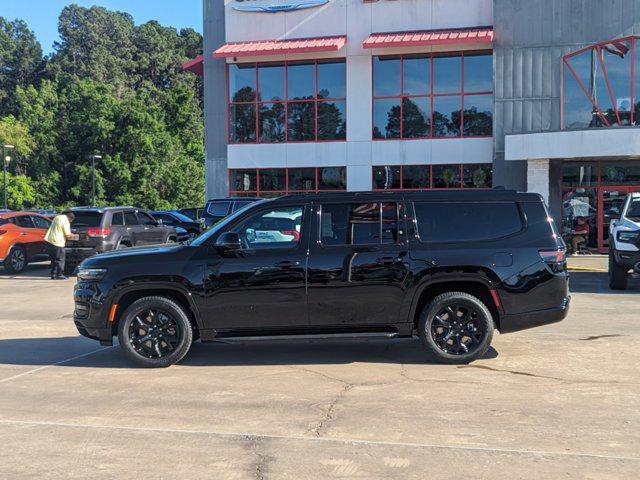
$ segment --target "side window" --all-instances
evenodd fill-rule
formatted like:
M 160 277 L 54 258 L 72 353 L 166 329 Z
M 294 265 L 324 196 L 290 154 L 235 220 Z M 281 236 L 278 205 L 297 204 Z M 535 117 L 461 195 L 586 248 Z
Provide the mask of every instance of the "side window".
M 230 202 L 212 202 L 207 206 L 207 211 L 210 215 L 215 216 L 227 216 L 231 205 Z
M 153 226 L 157 224 L 157 222 L 149 215 L 143 212 L 137 212 L 138 217 L 141 224 L 147 226 Z
M 115 212 L 112 214 L 111 225 L 114 226 L 124 226 L 124 216 L 123 212 Z
M 426 242 L 470 242 L 496 239 L 519 232 L 522 228 L 522 222 L 519 210 L 515 202 L 475 202 L 471 203 L 457 202 L 450 203 L 440 202 L 426 202 L 424 203 L 415 203 L 416 220 L 421 241 Z
M 32 222 L 30 217 L 25 215 L 20 216 L 14 217 L 15 219 L 15 223 L 18 227 L 25 228 L 31 228 L 29 229 L 35 228 L 33 222 Z
M 139 224 L 138 219 L 135 213 L 131 211 L 128 211 L 124 213 L 125 224 L 130 226 L 133 225 L 137 225 Z
M 254 249 L 277 248 L 292 248 L 298 245 L 300 238 L 303 213 L 303 206 L 284 206 L 266 210 L 262 210 L 254 214 L 237 225 L 231 231 L 239 234 L 245 247 Z
M 370 203 L 334 204 L 322 205 L 320 230 L 321 234 L 321 243 L 328 246 L 333 245 L 355 245 L 392 244 L 398 242 L 399 225 L 398 204 L 391 202 L 374 202 Z
M 52 223 L 48 220 L 42 217 L 36 216 L 32 216 L 31 218 L 35 225 L 37 229 L 44 229 L 48 230 L 51 224 Z
M 154 214 L 154 217 L 163 221 L 164 224 L 169 225 L 173 225 L 177 222 L 176 221 L 171 215 L 165 214 Z
M 239 210 L 248 204 L 252 203 L 254 202 L 248 201 L 236 201 L 234 204 L 233 208 L 233 212 Z

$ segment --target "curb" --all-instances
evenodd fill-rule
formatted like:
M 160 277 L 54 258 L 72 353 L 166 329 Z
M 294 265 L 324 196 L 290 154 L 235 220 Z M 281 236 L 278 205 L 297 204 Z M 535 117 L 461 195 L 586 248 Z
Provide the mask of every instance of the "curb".
M 570 271 L 582 271 L 593 272 L 604 273 L 608 273 L 608 269 L 603 269 L 584 267 L 568 267 L 567 270 Z

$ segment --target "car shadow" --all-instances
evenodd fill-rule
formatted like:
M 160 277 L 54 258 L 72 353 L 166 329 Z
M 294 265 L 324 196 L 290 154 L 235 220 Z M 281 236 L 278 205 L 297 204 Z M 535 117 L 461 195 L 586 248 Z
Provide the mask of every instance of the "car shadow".
M 306 340 L 234 342 L 220 341 L 204 344 L 197 342 L 179 365 L 199 367 L 222 366 L 258 366 L 370 363 L 413 364 L 440 364 L 434 359 L 429 357 L 418 339 L 396 339 L 392 340 Z M 24 338 L 0 340 L 0 365 L 25 365 L 29 366 L 56 365 L 70 367 L 103 368 L 137 368 L 119 349 L 106 347 L 100 352 L 98 344 L 82 337 L 50 337 L 48 338 Z M 482 359 L 490 359 L 498 357 L 498 352 L 491 346 Z
M 574 271 L 570 273 L 570 292 L 575 293 L 604 294 L 616 295 L 637 293 L 640 292 L 640 279 L 635 278 L 631 275 L 629 275 L 627 290 L 611 290 L 609 286 L 609 280 L 608 273 L 602 272 Z
M 12 273 L 7 270 L 0 264 L 0 278 L 17 279 L 50 279 L 50 262 L 45 262 L 29 263 L 22 272 L 17 274 Z

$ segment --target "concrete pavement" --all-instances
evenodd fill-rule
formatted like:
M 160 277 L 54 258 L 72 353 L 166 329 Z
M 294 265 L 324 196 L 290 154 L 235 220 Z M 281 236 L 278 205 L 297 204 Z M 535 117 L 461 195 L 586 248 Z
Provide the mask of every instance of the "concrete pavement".
M 573 306 L 570 316 L 564 323 L 508 335 L 497 335 L 487 358 L 467 366 L 446 366 L 429 363 L 416 340 L 196 344 L 183 363 L 165 370 L 133 369 L 117 348 L 106 348 L 78 336 L 71 319 L 73 281 L 48 281 L 46 269 L 30 267 L 29 273 L 16 278 L 0 275 L 0 478 L 127 478 L 140 475 L 156 478 L 276 479 L 377 478 L 403 479 L 494 478 L 636 478 L 640 463 L 640 393 L 638 339 L 640 335 L 640 282 L 633 279 L 629 292 L 609 292 L 605 273 L 577 272 L 572 275 Z

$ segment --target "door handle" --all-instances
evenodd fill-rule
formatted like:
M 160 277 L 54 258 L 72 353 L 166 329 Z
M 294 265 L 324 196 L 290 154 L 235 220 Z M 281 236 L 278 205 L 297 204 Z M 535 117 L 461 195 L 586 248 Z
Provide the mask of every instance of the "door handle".
M 24 236 L 28 235 L 28 234 L 24 232 L 20 232 L 21 237 L 22 236 Z
M 384 257 L 376 259 L 376 261 L 378 264 L 385 265 L 392 265 L 396 260 L 396 258 L 394 257 L 393 257 L 388 256 Z
M 300 266 L 300 262 L 298 261 L 282 261 L 275 264 L 276 267 L 286 269 L 294 267 Z

